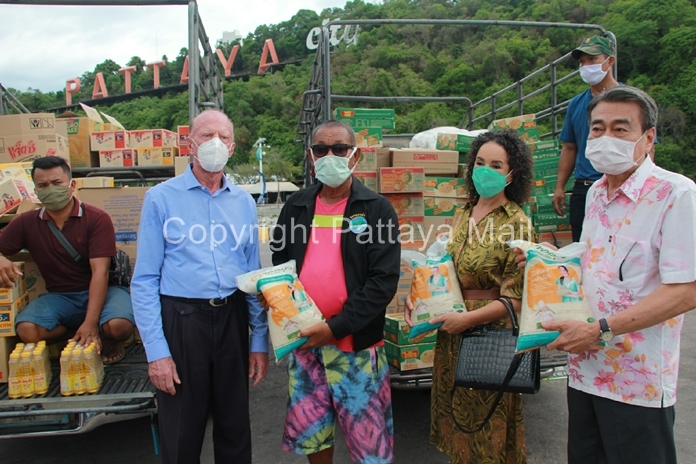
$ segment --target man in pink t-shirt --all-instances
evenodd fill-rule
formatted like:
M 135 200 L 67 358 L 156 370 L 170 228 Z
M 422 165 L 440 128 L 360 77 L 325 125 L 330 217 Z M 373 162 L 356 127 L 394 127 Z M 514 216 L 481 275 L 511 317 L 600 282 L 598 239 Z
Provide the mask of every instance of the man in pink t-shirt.
M 290 388 L 282 446 L 284 450 L 307 455 L 311 464 L 333 463 L 334 429 L 337 420 L 342 428 L 351 458 L 358 463 L 389 463 L 393 461 L 393 427 L 388 366 L 383 346 L 383 330 L 386 307 L 395 294 L 399 276 L 400 247 L 396 214 L 390 203 L 351 177 L 360 155 L 352 128 L 341 121 L 330 120 L 317 127 L 313 132 L 312 145 L 307 154 L 313 172 L 320 183 L 291 196 L 281 212 L 271 246 L 275 265 L 295 259 L 303 287 L 317 305 L 326 321 L 303 331 L 300 335 L 309 338 L 303 346 L 290 354 L 288 365 Z

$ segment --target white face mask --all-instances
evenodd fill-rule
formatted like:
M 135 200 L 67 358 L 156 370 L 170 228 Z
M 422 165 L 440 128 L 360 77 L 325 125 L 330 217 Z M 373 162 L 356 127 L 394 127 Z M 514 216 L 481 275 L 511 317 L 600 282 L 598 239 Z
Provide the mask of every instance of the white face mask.
M 601 69 L 603 65 L 609 59 L 608 57 L 605 61 L 599 64 L 586 65 L 579 68 L 579 72 L 583 81 L 590 85 L 595 85 L 600 83 L 604 79 L 608 72 Z
M 217 137 L 216 137 L 199 145 L 192 139 L 193 143 L 198 147 L 198 153 L 196 157 L 200 163 L 201 167 L 206 171 L 211 172 L 218 172 L 222 171 L 226 164 L 229 157 L 230 148 L 226 145 Z
M 634 154 L 635 146 L 645 134 L 644 132 L 639 139 L 635 142 L 620 139 L 609 136 L 604 136 L 594 139 L 588 139 L 586 149 L 585 155 L 595 169 L 599 172 L 611 175 L 619 175 L 630 170 L 639 163 L 634 161 Z

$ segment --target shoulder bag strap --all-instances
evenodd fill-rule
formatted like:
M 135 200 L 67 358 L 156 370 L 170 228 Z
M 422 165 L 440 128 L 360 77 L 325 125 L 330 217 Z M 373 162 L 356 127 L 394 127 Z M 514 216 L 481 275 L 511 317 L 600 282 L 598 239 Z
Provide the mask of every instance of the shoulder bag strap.
M 513 358 L 499 390 L 487 415 L 479 426 L 474 429 L 468 429 L 462 426 L 458 421 L 454 413 L 454 407 L 452 410 L 452 416 L 456 427 L 463 433 L 472 434 L 481 430 L 487 423 L 493 415 L 503 396 L 507 387 L 515 374 L 522 360 L 522 354 L 516 354 Z M 512 301 L 509 297 L 500 297 L 498 300 L 505 306 L 512 320 L 513 326 L 513 333 L 515 336 L 519 333 L 519 329 Z M 457 387 L 453 387 L 451 393 L 451 404 L 453 404 L 454 395 Z
M 49 227 L 54 235 L 73 258 L 75 262 L 80 263 L 86 262 L 83 256 L 78 253 L 75 249 L 69 242 L 63 233 L 57 227 L 50 219 L 48 222 Z

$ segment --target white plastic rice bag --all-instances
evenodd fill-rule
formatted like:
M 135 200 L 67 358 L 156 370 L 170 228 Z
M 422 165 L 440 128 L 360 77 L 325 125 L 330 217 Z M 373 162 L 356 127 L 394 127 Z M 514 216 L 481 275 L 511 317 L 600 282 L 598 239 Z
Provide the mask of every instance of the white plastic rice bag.
M 257 294 L 262 293 L 269 306 L 269 332 L 275 355 L 278 362 L 293 350 L 303 344 L 308 338 L 299 336 L 301 331 L 324 321 L 322 314 L 300 282 L 296 273 L 296 264 L 294 259 L 283 264 L 250 272 L 237 277 L 237 287 L 248 294 Z
M 593 315 L 582 288 L 582 278 L 581 257 L 587 252 L 587 245 L 583 243 L 574 243 L 555 251 L 535 243 L 519 240 L 508 242 L 509 247 L 519 248 L 525 252 L 526 258 L 519 336 L 517 343 L 517 351 L 521 352 L 545 346 L 554 341 L 561 333 L 557 331 L 547 331 L 541 327 L 542 322 L 559 321 L 594 321 Z
M 473 138 L 487 131 L 486 129 L 470 131 L 451 126 L 443 126 L 434 128 L 415 134 L 409 143 L 409 148 L 414 148 L 435 149 L 437 145 L 438 134 L 451 134 L 456 142 L 456 135 L 462 134 Z
M 409 340 L 421 334 L 440 327 L 443 323 L 431 324 L 430 319 L 443 314 L 455 311 L 462 312 L 466 310 L 451 256 L 445 250 L 447 241 L 444 237 L 440 237 L 434 244 L 429 247 L 425 255 L 415 251 L 402 251 L 402 261 L 404 265 L 413 270 L 413 278 L 411 286 L 410 297 L 413 308 L 411 319 L 414 324 L 409 333 Z

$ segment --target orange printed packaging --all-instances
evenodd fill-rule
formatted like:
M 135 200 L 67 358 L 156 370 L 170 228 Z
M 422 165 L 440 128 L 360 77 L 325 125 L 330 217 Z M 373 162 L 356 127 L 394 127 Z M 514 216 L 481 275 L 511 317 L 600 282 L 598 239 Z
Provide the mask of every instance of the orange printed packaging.
M 595 322 L 582 287 L 582 274 L 581 259 L 588 249 L 586 243 L 574 243 L 558 250 L 552 250 L 542 245 L 522 240 L 516 240 L 508 243 L 511 248 L 519 248 L 525 252 L 526 257 L 519 336 L 517 342 L 517 351 L 521 352 L 546 346 L 561 334 L 557 331 L 547 331 L 542 326 L 542 322 L 561 321 L 576 321 Z
M 322 314 L 299 280 L 296 271 L 295 259 L 283 264 L 250 272 L 237 277 L 238 288 L 247 293 L 252 294 L 262 293 L 269 307 L 269 332 L 277 362 L 304 343 L 308 338 L 299 336 L 301 331 L 324 321 Z
M 443 236 L 437 239 L 434 244 L 429 247 L 425 255 L 415 251 L 402 251 L 401 257 L 403 264 L 413 270 L 413 279 L 411 285 L 410 300 L 413 306 L 411 318 L 414 324 L 409 333 L 409 340 L 412 340 L 421 334 L 440 327 L 442 323 L 433 324 L 429 321 L 436 316 L 456 311 L 462 312 L 466 310 L 451 256 L 446 251 L 447 237 Z

